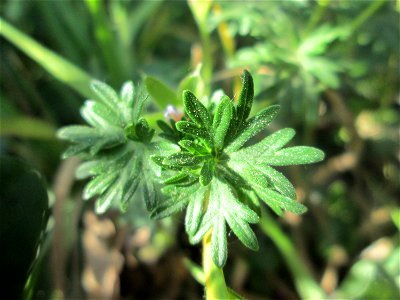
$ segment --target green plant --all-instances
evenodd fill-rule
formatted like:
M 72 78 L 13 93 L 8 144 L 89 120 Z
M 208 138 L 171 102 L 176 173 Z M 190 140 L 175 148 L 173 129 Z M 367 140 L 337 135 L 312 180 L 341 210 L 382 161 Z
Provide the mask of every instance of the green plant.
M 267 127 L 279 111 L 279 105 L 270 106 L 250 117 L 254 93 L 253 79 L 249 72 L 244 71 L 242 79 L 243 84 L 236 106 L 228 96 L 223 95 L 217 103 L 211 103 L 207 109 L 192 92 L 185 90 L 183 96 L 185 115 L 184 120 L 178 121 L 170 120 L 170 126 L 161 119 L 157 122 L 162 131 L 159 138 L 153 138 L 155 131 L 141 115 L 146 97 L 141 89 L 135 90 L 131 82 L 125 83 L 119 95 L 106 84 L 95 81 L 90 85 L 100 101 L 88 100 L 81 111 L 82 116 L 91 126 L 68 126 L 58 131 L 58 137 L 75 143 L 64 153 L 64 157 L 79 154 L 85 161 L 77 171 L 78 178 L 93 177 L 84 190 L 85 200 L 97 195 L 96 211 L 101 214 L 117 202 L 123 211 L 134 198 L 144 199 L 152 217 L 158 219 L 169 216 L 186 208 L 185 227 L 191 243 L 195 244 L 203 240 L 206 284 L 211 272 L 217 274 L 209 285 L 207 295 L 225 297 L 223 274 L 218 268 L 223 268 L 227 259 L 227 224 L 245 246 L 253 250 L 259 249 L 257 239 L 249 224 L 259 223 L 260 199 L 280 216 L 284 210 L 299 214 L 306 212 L 306 207 L 296 201 L 295 188 L 284 175 L 272 167 L 314 163 L 324 159 L 323 152 L 313 147 L 299 146 L 283 148 L 294 136 L 294 130 L 288 128 L 280 130 L 257 142 L 249 144 L 253 138 Z M 209 288 L 216 282 L 221 281 L 215 288 Z

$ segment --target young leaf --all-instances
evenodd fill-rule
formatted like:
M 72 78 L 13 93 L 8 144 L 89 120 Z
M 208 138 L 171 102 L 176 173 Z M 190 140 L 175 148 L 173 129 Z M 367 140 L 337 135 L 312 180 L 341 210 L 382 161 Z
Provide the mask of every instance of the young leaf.
M 167 157 L 163 160 L 163 164 L 171 166 L 195 166 L 199 164 L 202 160 L 202 158 L 200 157 L 194 156 L 191 154 L 187 152 L 179 152 L 171 155 Z
M 230 125 L 233 115 L 233 105 L 228 96 L 223 96 L 218 106 L 214 115 L 213 126 L 215 147 L 219 150 L 223 148 L 224 144 L 225 136 Z
M 100 100 L 110 108 L 115 110 L 118 108 L 119 98 L 116 92 L 108 85 L 104 83 L 97 80 L 93 80 L 91 83 L 91 87 L 92 89 Z
M 183 133 L 190 135 L 195 138 L 200 138 L 205 140 L 209 142 L 210 144 L 210 136 L 208 132 L 203 129 L 199 128 L 199 126 L 194 123 L 185 121 L 180 121 L 176 123 L 176 126 L 177 130 Z
M 154 77 L 150 76 L 147 76 L 144 81 L 147 90 L 150 95 L 161 109 L 165 109 L 168 105 L 172 105 L 177 106 L 181 105 L 180 101 L 178 101 L 178 98 L 175 92 L 169 87 L 159 80 Z
M 214 262 L 217 266 L 221 268 L 225 265 L 227 258 L 228 253 L 227 247 L 226 226 L 224 217 L 222 213 L 217 213 L 214 218 L 212 236 L 212 245 L 211 243 L 212 251 L 212 258 Z
M 91 100 L 86 101 L 85 106 L 81 109 L 81 113 L 85 120 L 93 127 L 81 126 L 70 126 L 62 128 L 58 132 L 59 138 L 66 139 L 74 143 L 64 154 L 64 157 L 80 154 L 86 161 L 83 176 L 92 176 L 91 180 L 84 189 L 84 198 L 96 197 L 96 212 L 103 213 L 110 207 L 119 204 L 120 210 L 125 211 L 129 202 L 138 199 L 145 202 L 147 208 L 152 209 L 159 198 L 159 187 L 155 180 L 157 169 L 150 158 L 151 154 L 157 154 L 168 155 L 177 149 L 173 147 L 169 150 L 160 143 L 157 148 L 150 142 L 155 131 L 150 128 L 146 120 L 140 117 L 146 97 L 142 90 L 134 91 L 133 83 L 129 82 L 124 85 L 119 95 L 109 86 L 98 81 L 93 81 L 91 86 L 94 92 L 102 102 L 98 102 Z
M 190 140 L 180 140 L 178 144 L 182 147 L 184 148 L 192 154 L 194 155 L 198 155 L 202 156 L 209 155 L 211 154 L 209 150 L 195 142 Z
M 199 101 L 193 93 L 187 90 L 186 89 L 183 93 L 184 106 L 186 114 L 188 115 L 193 122 L 201 127 L 207 129 L 208 131 L 211 127 L 211 118 L 209 113 L 205 106 Z
M 201 169 L 199 180 L 199 181 L 202 186 L 207 186 L 211 181 L 213 177 L 214 171 L 214 166 L 215 168 L 214 161 L 212 160 L 207 160 L 203 165 L 203 166 Z
M 191 236 L 195 234 L 200 224 L 207 195 L 209 189 L 204 187 L 200 187 L 192 197 L 188 204 L 185 219 L 185 229 L 189 236 Z
M 238 99 L 237 112 L 237 128 L 241 128 L 250 113 L 253 101 L 254 91 L 254 86 L 252 77 L 248 71 L 244 70 L 242 77 L 242 88 Z
M 128 81 L 123 84 L 123 85 L 120 92 L 120 97 L 123 103 L 124 101 L 128 106 L 132 106 L 134 99 L 134 93 L 135 91 L 134 86 L 132 81 Z

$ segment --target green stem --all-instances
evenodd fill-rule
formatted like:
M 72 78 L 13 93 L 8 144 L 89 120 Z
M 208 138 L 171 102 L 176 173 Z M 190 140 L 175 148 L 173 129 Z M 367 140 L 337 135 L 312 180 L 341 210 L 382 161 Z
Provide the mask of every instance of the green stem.
M 95 31 L 95 35 L 108 71 L 110 74 L 110 78 L 115 86 L 119 86 L 128 76 L 129 72 L 126 68 L 130 67 L 128 62 L 122 63 L 121 58 L 122 54 L 125 59 L 128 57 L 122 52 L 120 41 L 116 39 L 111 26 L 110 21 L 107 16 L 103 1 L 94 1 L 86 0 L 87 6 L 93 20 Z
M 275 221 L 267 212 L 263 211 L 260 226 L 263 232 L 270 237 L 284 258 L 287 265 L 293 277 L 298 293 L 302 299 L 326 299 L 327 296 L 322 289 L 314 279 L 304 263 L 299 256 L 292 242 L 281 229 Z
M 205 282 L 205 287 L 206 299 L 210 300 L 213 299 L 226 299 L 230 298 L 227 286 L 226 285 L 223 270 L 217 267 L 214 263 L 212 259 L 211 250 L 211 230 L 203 238 L 203 266 Z
M 322 18 L 328 6 L 330 0 L 327 0 L 323 1 L 319 1 L 316 8 L 314 9 L 310 19 L 304 32 L 304 36 L 307 36 L 315 27 Z
M 385 1 L 376 0 L 371 2 L 371 3 L 365 10 L 360 13 L 352 23 L 350 26 L 350 35 L 353 33 L 364 23 L 384 4 L 387 2 Z
M 205 84 L 205 89 L 204 94 L 208 97 L 210 96 L 213 67 L 213 62 L 211 48 L 210 36 L 207 29 L 205 28 L 205 24 L 201 24 L 203 25 L 199 27 L 200 31 L 202 46 L 203 58 L 202 73 Z

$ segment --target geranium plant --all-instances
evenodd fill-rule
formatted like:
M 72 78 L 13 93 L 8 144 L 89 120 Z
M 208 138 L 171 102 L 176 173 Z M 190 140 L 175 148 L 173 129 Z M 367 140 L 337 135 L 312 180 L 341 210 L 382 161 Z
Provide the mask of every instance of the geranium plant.
M 283 147 L 294 137 L 295 131 L 289 128 L 282 129 L 256 142 L 252 139 L 269 125 L 281 108 L 277 105 L 269 106 L 250 117 L 254 93 L 253 79 L 248 71 L 244 71 L 242 78 L 242 87 L 237 103 L 225 95 L 206 106 L 189 90 L 183 90 L 184 117 L 180 120 L 156 121 L 162 132 L 157 136 L 141 113 L 147 96 L 143 88 L 135 88 L 132 82 L 125 83 L 119 94 L 106 84 L 96 81 L 92 83 L 92 89 L 99 99 L 87 101 L 80 112 L 90 126 L 69 126 L 61 129 L 58 134 L 60 138 L 71 141 L 73 145 L 64 153 L 64 157 L 78 155 L 84 160 L 77 172 L 79 178 L 92 177 L 84 190 L 84 199 L 96 197 L 96 212 L 103 213 L 112 206 L 119 206 L 123 211 L 131 202 L 144 200 L 151 217 L 158 219 L 164 218 L 186 209 L 185 228 L 191 243 L 196 244 L 203 241 L 203 264 L 207 298 L 222 298 L 237 297 L 234 293 L 226 287 L 222 271 L 228 257 L 227 232 L 229 227 L 245 246 L 253 250 L 258 250 L 258 240 L 250 225 L 259 222 L 261 202 L 265 203 L 280 216 L 285 210 L 299 215 L 307 211 L 306 207 L 296 201 L 295 189 L 288 179 L 273 167 L 300 164 L 308 164 L 323 161 L 324 153 L 316 148 L 305 146 Z

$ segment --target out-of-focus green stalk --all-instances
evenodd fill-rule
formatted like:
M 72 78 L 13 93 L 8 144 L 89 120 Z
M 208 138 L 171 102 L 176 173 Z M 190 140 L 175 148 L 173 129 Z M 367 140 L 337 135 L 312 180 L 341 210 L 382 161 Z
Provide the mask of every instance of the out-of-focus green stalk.
M 327 299 L 327 296 L 322 289 L 314 279 L 309 271 L 297 253 L 294 245 L 271 216 L 264 209 L 262 212 L 262 217 L 260 222 L 260 226 L 262 230 L 267 236 L 271 238 L 282 255 L 293 277 L 297 291 L 302 299 Z
M 123 54 L 121 44 L 116 38 L 112 30 L 111 25 L 106 13 L 103 1 L 97 1 L 85 0 L 86 3 L 91 15 L 95 29 L 95 36 L 98 43 L 106 66 L 110 76 L 110 80 L 114 86 L 120 86 L 129 75 L 129 63 L 126 62 L 122 63 L 122 57 L 126 58 L 127 56 Z
M 14 136 L 22 138 L 27 138 L 43 140 L 55 139 L 56 137 L 55 133 L 56 129 L 53 125 L 41 120 L 23 116 L 15 117 L 2 118 L 0 121 L 0 137 L 9 136 Z
M 35 61 L 56 78 L 72 88 L 86 98 L 92 98 L 93 96 L 89 86 L 92 79 L 88 74 L 62 57 L 43 46 L 8 23 L 4 19 L 0 18 L 0 35 L 6 39 Z
M 371 1 L 370 5 L 357 16 L 351 24 L 350 27 L 350 34 L 354 32 L 365 22 L 382 6 L 389 1 L 378 0 L 374 0 L 376 1 Z
M 211 45 L 210 34 L 207 27 L 207 18 L 211 5 L 212 1 L 188 0 L 188 3 L 198 27 L 200 34 L 201 41 L 202 47 L 202 69 L 201 71 L 203 79 L 205 83 L 204 96 L 210 97 L 212 75 L 213 77 L 213 61 L 211 49 Z
M 328 6 L 330 0 L 321 0 L 316 3 L 317 7 L 314 9 L 310 19 L 304 32 L 304 36 L 307 36 L 315 27 L 322 18 Z

